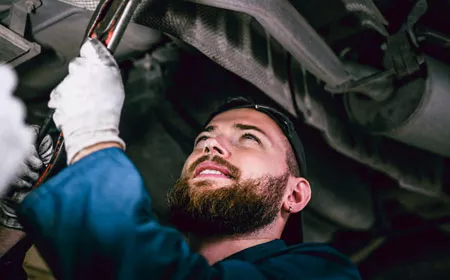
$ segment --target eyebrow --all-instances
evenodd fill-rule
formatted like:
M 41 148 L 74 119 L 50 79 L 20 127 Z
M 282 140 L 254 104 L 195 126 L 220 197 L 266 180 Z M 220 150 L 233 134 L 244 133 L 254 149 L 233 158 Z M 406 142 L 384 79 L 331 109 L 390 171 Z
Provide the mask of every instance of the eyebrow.
M 263 135 L 267 138 L 269 138 L 267 134 L 260 128 L 256 126 L 238 123 L 234 125 L 235 128 L 241 130 L 253 130 L 257 131 Z M 205 132 L 211 132 L 215 130 L 216 128 L 217 127 L 213 125 L 209 125 L 203 129 L 202 133 Z
M 211 132 L 215 130 L 215 126 L 211 125 L 210 125 L 206 127 L 201 131 L 201 133 L 204 132 Z
M 268 138 L 267 134 L 261 129 L 259 127 L 251 125 L 241 124 L 235 124 L 235 126 L 234 127 L 241 130 L 253 130 L 257 131 L 262 134 L 267 138 Z

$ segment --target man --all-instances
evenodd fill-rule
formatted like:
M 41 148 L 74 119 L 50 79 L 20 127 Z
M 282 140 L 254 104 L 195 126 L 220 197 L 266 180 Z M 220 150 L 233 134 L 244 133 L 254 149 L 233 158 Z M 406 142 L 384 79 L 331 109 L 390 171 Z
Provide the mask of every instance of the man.
M 125 145 L 119 136 L 118 127 L 124 96 L 119 70 L 113 58 L 97 40 L 90 40 L 83 45 L 79 57 L 70 64 L 68 77 L 52 92 L 49 107 L 55 109 L 54 121 L 66 137 L 67 158 L 69 167 L 26 197 L 20 208 L 21 221 L 58 279 L 287 279 L 291 278 L 312 279 L 360 279 L 356 268 L 344 257 L 329 247 L 318 244 L 303 244 L 288 246 L 280 239 L 289 217 L 298 213 L 308 204 L 311 192 L 309 184 L 302 174 L 303 164 L 299 139 L 293 134 L 291 123 L 281 114 L 270 108 L 239 102 L 223 108 L 213 116 L 195 142 L 193 151 L 186 161 L 180 178 L 169 194 L 168 199 L 172 222 L 185 236 L 175 229 L 160 225 L 151 211 L 151 200 L 143 185 L 142 178 L 124 153 Z

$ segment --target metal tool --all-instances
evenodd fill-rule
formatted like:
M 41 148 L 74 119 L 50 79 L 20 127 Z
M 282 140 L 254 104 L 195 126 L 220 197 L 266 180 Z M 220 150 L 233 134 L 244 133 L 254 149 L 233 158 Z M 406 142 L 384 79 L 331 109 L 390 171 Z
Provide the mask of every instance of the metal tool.
M 93 15 L 86 31 L 85 39 L 91 38 L 97 39 L 103 43 L 112 54 L 115 51 L 129 23 L 134 12 L 139 4 L 140 0 L 102 0 L 99 3 Z M 62 132 L 58 136 L 52 158 L 33 187 L 37 187 L 43 182 L 44 182 L 53 169 L 60 158 L 64 143 L 64 136 Z M 49 130 L 54 111 L 52 110 L 44 121 L 37 139 L 38 146 Z
M 102 0 L 98 5 L 96 11 L 95 11 L 88 28 L 86 32 L 86 38 L 95 38 L 104 43 L 107 48 L 108 48 L 112 54 L 116 49 L 120 40 L 124 34 L 125 30 L 129 23 L 140 1 L 138 0 Z

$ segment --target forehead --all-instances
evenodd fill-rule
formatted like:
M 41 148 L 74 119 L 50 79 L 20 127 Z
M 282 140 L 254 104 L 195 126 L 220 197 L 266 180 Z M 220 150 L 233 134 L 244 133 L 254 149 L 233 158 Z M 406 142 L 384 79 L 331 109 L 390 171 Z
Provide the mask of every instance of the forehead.
M 227 111 L 220 114 L 216 116 L 211 120 L 207 126 L 213 125 L 219 129 L 222 128 L 232 127 L 236 124 L 242 124 L 255 126 L 259 128 L 265 132 L 270 139 L 270 140 L 278 142 L 281 140 L 287 140 L 287 139 L 280 127 L 267 115 L 263 113 L 253 109 L 247 108 L 241 108 Z

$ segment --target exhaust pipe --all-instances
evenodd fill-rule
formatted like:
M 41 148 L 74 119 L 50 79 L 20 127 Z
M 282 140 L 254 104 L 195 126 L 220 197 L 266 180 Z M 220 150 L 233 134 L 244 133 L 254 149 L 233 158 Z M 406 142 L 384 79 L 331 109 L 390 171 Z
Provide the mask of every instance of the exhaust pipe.
M 245 13 L 255 18 L 267 31 L 272 36 L 306 68 L 309 72 L 325 82 L 328 86 L 335 87 L 351 80 L 352 78 L 338 58 L 325 42 L 308 23 L 287 0 L 224 0 L 184 0 L 189 2 Z

